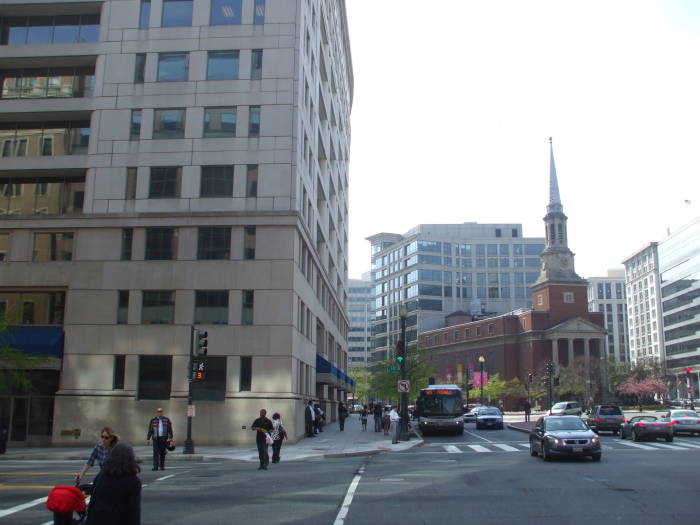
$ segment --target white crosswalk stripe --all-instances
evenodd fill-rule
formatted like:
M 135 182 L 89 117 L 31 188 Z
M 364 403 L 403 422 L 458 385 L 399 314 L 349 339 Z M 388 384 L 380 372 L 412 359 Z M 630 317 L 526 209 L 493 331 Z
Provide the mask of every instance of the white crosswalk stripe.
M 476 452 L 483 453 L 487 452 L 491 452 L 492 451 L 485 447 L 480 445 L 466 445 L 470 448 Z
M 509 452 L 513 452 L 513 451 L 517 452 L 520 451 L 516 448 L 506 444 L 494 444 L 494 446 L 502 450 Z
M 691 443 L 687 443 L 687 442 L 676 439 L 675 441 L 674 439 L 674 443 L 680 445 L 684 447 L 688 447 L 693 448 L 700 449 L 700 445 Z
M 680 446 L 672 445 L 664 443 L 658 443 L 653 442 L 648 444 L 650 445 L 657 448 L 667 449 L 682 450 L 688 450 L 685 448 Z
M 462 449 L 461 451 L 457 446 L 451 445 L 445 445 L 443 448 L 449 453 L 462 453 Z
M 518 445 L 523 447 L 529 449 L 530 445 L 528 441 L 527 443 L 518 443 Z
M 616 441 L 617 444 L 619 444 L 631 447 L 648 450 L 659 450 L 648 445 L 644 445 L 637 443 L 625 441 Z

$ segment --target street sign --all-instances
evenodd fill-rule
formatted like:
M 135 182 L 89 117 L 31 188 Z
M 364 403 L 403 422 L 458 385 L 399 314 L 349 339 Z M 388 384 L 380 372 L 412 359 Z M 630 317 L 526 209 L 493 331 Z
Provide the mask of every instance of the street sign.
M 397 384 L 399 393 L 408 393 L 410 390 L 410 381 L 408 380 L 399 380 Z
M 187 408 L 187 417 L 195 417 L 195 405 L 188 405 Z
M 399 372 L 399 368 L 400 369 L 398 365 L 388 365 L 387 367 L 387 371 L 391 373 L 395 373 Z

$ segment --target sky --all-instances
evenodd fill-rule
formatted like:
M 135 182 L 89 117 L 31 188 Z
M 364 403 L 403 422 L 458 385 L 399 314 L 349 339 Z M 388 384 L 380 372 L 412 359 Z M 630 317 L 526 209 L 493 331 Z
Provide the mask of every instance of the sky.
M 354 97 L 351 115 L 350 179 L 349 276 L 356 279 L 370 269 L 370 245 L 364 238 L 382 231 L 403 234 L 418 224 L 464 223 L 522 223 L 525 237 L 544 237 L 544 218 L 549 192 L 549 139 L 551 135 L 561 198 L 568 221 L 569 246 L 576 255 L 576 272 L 583 277 L 602 276 L 649 242 L 661 240 L 700 213 L 700 2 L 693 0 L 632 1 L 346 0 L 354 77 Z

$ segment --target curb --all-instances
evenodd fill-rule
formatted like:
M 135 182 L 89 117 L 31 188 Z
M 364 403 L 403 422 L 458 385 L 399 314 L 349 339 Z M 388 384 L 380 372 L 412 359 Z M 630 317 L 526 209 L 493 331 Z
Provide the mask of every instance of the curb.
M 515 426 L 511 424 L 507 424 L 507 428 L 524 433 L 530 434 L 530 430 Z

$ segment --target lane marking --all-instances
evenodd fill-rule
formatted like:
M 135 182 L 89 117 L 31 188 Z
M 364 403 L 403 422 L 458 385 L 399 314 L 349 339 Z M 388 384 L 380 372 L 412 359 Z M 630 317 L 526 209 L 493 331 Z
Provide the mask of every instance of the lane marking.
M 157 478 L 156 481 L 160 481 L 165 480 L 171 478 L 175 476 L 175 474 L 169 474 L 171 475 L 167 475 L 160 478 Z
M 700 449 L 700 445 L 688 443 L 684 441 L 679 440 L 675 439 L 674 442 L 681 446 L 693 448 Z
M 444 448 L 446 452 L 454 454 L 455 453 L 462 453 L 462 452 L 459 448 L 454 445 L 444 445 L 443 448 Z
M 76 476 L 79 472 L 65 473 L 55 473 L 33 472 L 0 472 L 0 476 L 6 476 L 10 477 L 15 476 L 46 476 L 50 475 L 63 476 Z
M 404 481 L 404 478 L 380 478 L 379 481 L 382 482 L 397 482 Z
M 0 490 L 15 489 L 51 489 L 56 485 L 10 485 L 0 484 Z
M 47 500 L 47 496 L 45 496 L 23 504 L 18 505 L 4 510 L 0 510 L 0 518 L 7 516 L 46 502 Z
M 333 525 L 343 525 L 353 499 L 356 490 L 365 469 L 365 463 L 358 470 L 351 483 L 334 522 Z
M 483 453 L 491 452 L 492 451 L 483 446 L 479 445 L 466 445 L 470 448 L 476 452 Z
M 525 448 L 528 448 L 529 450 L 530 445 L 529 443 L 516 443 L 519 445 Z
M 687 450 L 687 449 L 681 446 L 672 445 L 663 443 L 650 443 L 649 445 L 653 447 L 664 449 L 683 450 Z
M 481 436 L 477 434 L 472 433 L 465 430 L 465 433 L 483 440 L 489 443 L 492 443 L 492 441 Z
M 623 445 L 636 448 L 648 450 L 659 450 L 655 448 L 647 445 L 643 445 L 638 443 L 625 441 L 616 440 L 615 442 L 620 444 Z
M 494 444 L 494 446 L 508 452 L 519 452 L 519 449 L 516 448 L 506 444 Z

